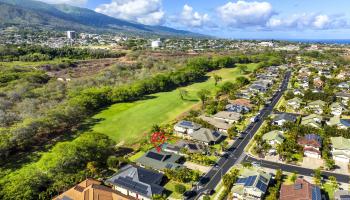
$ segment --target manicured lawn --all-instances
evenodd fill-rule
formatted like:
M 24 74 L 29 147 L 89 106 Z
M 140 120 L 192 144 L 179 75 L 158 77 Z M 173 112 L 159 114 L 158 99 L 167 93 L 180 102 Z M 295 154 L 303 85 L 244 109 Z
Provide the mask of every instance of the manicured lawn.
M 169 197 L 169 198 L 178 199 L 182 199 L 182 194 L 180 194 L 176 192 L 175 191 L 175 185 L 177 184 L 181 184 L 185 186 L 186 187 L 186 191 L 190 189 L 191 187 L 191 185 L 189 184 L 179 183 L 174 181 L 170 181 L 163 187 L 166 189 L 170 191 L 171 193 Z
M 179 91 L 175 90 L 170 92 L 164 92 L 150 95 L 148 99 L 129 103 L 119 103 L 111 106 L 93 117 L 94 119 L 98 119 L 99 121 L 93 128 L 93 130 L 107 135 L 117 142 L 124 142 L 124 144 L 133 144 L 145 138 L 147 131 L 149 131 L 153 125 L 167 123 L 173 120 L 178 116 L 192 108 L 195 105 L 199 103 L 199 101 L 196 94 L 199 90 L 204 89 L 210 90 L 213 96 L 214 92 L 219 87 L 214 85 L 213 75 L 216 74 L 222 77 L 223 79 L 221 83 L 227 81 L 234 81 L 237 77 L 242 76 L 238 68 L 232 68 L 228 69 L 223 69 L 207 74 L 211 77 L 207 81 L 193 84 L 183 88 L 188 91 L 188 95 L 185 100 L 180 100 Z M 249 70 L 254 70 L 257 66 L 257 64 L 249 64 Z

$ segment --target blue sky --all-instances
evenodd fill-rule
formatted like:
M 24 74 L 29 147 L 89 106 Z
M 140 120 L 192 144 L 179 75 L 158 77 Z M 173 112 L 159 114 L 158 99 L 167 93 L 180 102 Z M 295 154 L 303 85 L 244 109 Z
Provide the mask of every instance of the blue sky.
M 150 25 L 162 25 L 216 36 L 229 38 L 258 39 L 349 39 L 350 29 L 350 1 L 346 0 L 234 0 L 230 1 L 224 0 L 121 0 L 41 0 L 51 3 L 67 3 L 89 8 L 98 12 L 103 13 L 118 18 Z

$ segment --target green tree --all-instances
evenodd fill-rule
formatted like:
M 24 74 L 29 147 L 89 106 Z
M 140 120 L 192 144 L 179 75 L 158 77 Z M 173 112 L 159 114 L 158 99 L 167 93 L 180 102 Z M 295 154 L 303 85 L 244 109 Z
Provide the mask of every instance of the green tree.
M 297 174 L 294 172 L 293 172 L 290 179 L 293 183 L 295 182 L 297 178 Z
M 282 105 L 279 107 L 280 112 L 281 111 L 282 112 L 286 112 L 286 106 Z
M 115 156 L 109 156 L 107 160 L 107 164 L 109 168 L 114 168 L 114 169 L 118 168 L 120 163 L 118 158 Z
M 218 82 L 220 82 L 222 79 L 222 77 L 218 75 L 214 74 L 213 77 L 215 82 L 215 86 L 217 86 Z
M 234 138 L 238 135 L 237 127 L 235 126 L 230 127 L 227 131 L 227 135 L 228 133 L 229 138 L 233 139 Z
M 188 96 L 188 91 L 184 89 L 179 89 L 179 93 L 181 100 L 182 100 L 186 99 L 184 98 Z
M 198 98 L 200 99 L 202 103 L 202 107 L 204 107 L 205 104 L 208 99 L 209 99 L 210 91 L 207 90 L 207 89 L 203 89 L 197 92 L 197 94 Z
M 245 73 L 247 71 L 248 67 L 245 65 L 239 65 L 239 67 L 238 67 L 240 71 L 241 74 Z
M 314 170 L 314 174 L 313 178 L 315 185 L 321 186 L 321 170 L 322 169 L 318 168 Z
M 337 181 L 336 177 L 332 176 L 329 177 L 330 183 L 331 185 L 334 190 L 337 190 L 339 187 L 339 185 Z

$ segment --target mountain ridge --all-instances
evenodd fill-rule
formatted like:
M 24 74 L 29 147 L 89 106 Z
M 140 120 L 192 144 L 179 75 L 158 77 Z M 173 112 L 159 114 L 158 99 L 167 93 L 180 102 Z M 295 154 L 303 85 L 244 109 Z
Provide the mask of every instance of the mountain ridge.
M 111 17 L 94 11 L 89 9 L 72 6 L 65 4 L 48 4 L 43 2 L 32 0 L 0 0 L 0 17 L 1 19 L 0 24 L 4 26 L 11 25 L 35 27 L 57 29 L 55 30 L 73 29 L 77 31 L 116 32 L 121 32 L 138 34 L 142 35 L 146 34 L 164 36 L 179 36 L 186 37 L 184 36 L 204 37 L 206 36 L 200 34 L 182 30 L 178 30 L 173 28 L 162 26 L 150 26 Z

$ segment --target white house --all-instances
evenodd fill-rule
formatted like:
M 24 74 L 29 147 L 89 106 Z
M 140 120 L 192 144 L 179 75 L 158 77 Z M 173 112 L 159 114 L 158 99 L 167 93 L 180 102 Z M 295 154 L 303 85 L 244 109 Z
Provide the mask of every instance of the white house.
M 341 137 L 331 137 L 333 159 L 336 161 L 344 162 L 349 163 L 350 159 L 350 139 L 348 139 Z
M 159 40 L 155 40 L 151 42 L 151 46 L 153 49 L 160 48 L 162 46 L 162 42 Z

